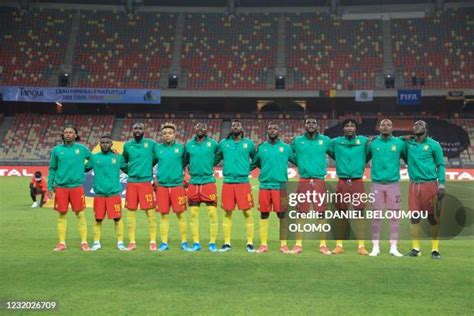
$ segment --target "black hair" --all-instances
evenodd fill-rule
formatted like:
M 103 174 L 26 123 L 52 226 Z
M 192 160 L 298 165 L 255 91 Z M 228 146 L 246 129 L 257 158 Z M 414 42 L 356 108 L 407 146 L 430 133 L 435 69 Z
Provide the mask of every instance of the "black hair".
M 175 132 L 176 130 L 176 125 L 170 122 L 167 122 L 163 124 L 161 128 L 161 132 L 162 131 L 166 128 L 170 128 L 174 130 Z
M 36 171 L 34 175 L 35 175 L 36 178 L 38 178 L 42 176 L 42 173 L 40 171 Z
M 347 119 L 342 122 L 342 126 L 344 127 L 349 123 L 353 123 L 355 125 L 356 129 L 358 128 L 358 124 L 354 119 L 348 118 L 350 119 Z
M 304 120 L 305 125 L 307 121 L 311 119 L 311 120 L 315 120 L 318 125 L 319 123 L 319 121 L 316 117 L 312 116 L 308 116 L 310 117 L 306 117 Z
M 280 129 L 280 125 L 277 123 L 273 121 L 269 122 L 266 126 L 266 128 L 267 130 L 269 126 L 271 125 L 275 125 L 279 128 L 277 129 Z
M 74 130 L 76 135 L 75 141 L 80 141 L 80 136 L 78 135 L 78 131 L 76 127 L 72 125 L 66 125 L 63 130 L 63 133 L 61 134 L 61 138 L 63 142 L 65 142 L 64 135 L 64 130 L 68 128 L 70 128 Z
M 106 134 L 102 136 L 101 135 L 100 139 L 105 138 L 107 138 L 112 139 L 111 135 L 107 134 Z
M 416 120 L 415 123 L 419 121 L 420 121 L 424 122 L 425 126 L 426 133 L 424 134 L 428 135 L 429 127 L 428 128 L 428 123 L 426 121 L 419 119 L 421 120 Z

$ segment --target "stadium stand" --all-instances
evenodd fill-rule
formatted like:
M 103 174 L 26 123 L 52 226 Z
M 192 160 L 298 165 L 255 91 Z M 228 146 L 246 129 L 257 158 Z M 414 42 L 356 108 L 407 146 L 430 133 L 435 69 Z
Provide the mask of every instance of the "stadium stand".
M 342 89 L 366 89 L 373 88 L 375 84 L 375 72 L 382 67 L 383 62 L 382 43 L 382 32 L 381 21 L 371 20 L 352 21 L 333 17 L 326 13 L 306 13 L 302 14 L 286 14 L 286 39 L 287 67 L 294 75 L 294 84 L 292 89 L 296 90 L 327 89 L 336 89 L 340 83 Z
M 102 11 L 80 10 L 80 26 L 77 36 L 73 66 L 73 85 L 81 87 L 126 88 L 158 88 L 163 75 L 171 67 L 178 13 L 138 12 L 132 15 L 120 11 Z M 184 13 L 183 32 L 180 61 L 182 88 L 192 90 L 265 90 L 272 87 L 272 75 L 277 63 L 279 13 L 244 13 L 233 15 L 218 13 Z M 381 20 L 346 20 L 324 13 L 285 13 L 285 48 L 288 90 L 374 89 L 376 75 L 383 67 L 383 36 Z M 403 74 L 405 88 L 413 85 L 413 77 L 419 78 L 415 85 L 427 88 L 466 88 L 474 86 L 474 71 L 472 29 L 474 22 L 474 7 L 458 9 L 448 9 L 423 18 L 395 19 L 390 23 L 393 61 L 397 71 Z M 77 11 L 47 8 L 32 8 L 25 10 L 1 6 L 0 11 L 0 83 L 7 85 L 27 85 L 44 86 L 55 85 L 58 68 L 64 61 L 73 18 Z
M 268 14 L 240 14 L 235 16 L 220 14 L 186 14 L 185 19 L 181 61 L 181 66 L 187 81 L 187 89 L 194 90 L 198 89 L 205 90 L 234 90 L 238 89 L 253 90 L 262 90 L 266 89 L 268 70 L 276 65 L 277 19 L 276 15 Z
M 473 86 L 474 78 L 474 46 L 472 28 L 474 24 L 474 8 L 464 8 L 458 10 L 454 9 L 438 12 L 435 16 L 415 19 L 403 19 L 393 20 L 391 25 L 392 35 L 393 58 L 395 67 L 402 69 L 405 82 L 405 86 L 412 86 L 412 77 L 424 78 L 424 88 L 467 88 Z
M 56 9 L 32 9 L 25 11 L 7 7 L 0 7 L 0 84 L 11 85 L 25 85 L 48 86 L 52 75 L 63 61 L 68 39 L 70 34 L 72 11 Z
M 17 160 L 29 161 L 34 160 L 48 160 L 51 148 L 61 142 L 60 135 L 61 130 L 66 124 L 71 124 L 77 127 L 82 138 L 81 142 L 91 148 L 95 147 L 100 136 L 104 134 L 112 134 L 115 120 L 114 115 L 70 115 L 18 114 L 15 118 L 6 135 L 0 149 L 0 160 L 8 161 Z M 195 118 L 158 117 L 151 114 L 133 114 L 129 113 L 123 123 L 123 129 L 118 131 L 119 141 L 128 141 L 132 136 L 132 125 L 137 121 L 145 123 L 145 137 L 161 142 L 160 131 L 162 124 L 166 122 L 173 122 L 177 127 L 177 141 L 184 143 L 195 135 L 194 127 L 197 122 L 206 122 L 208 126 L 208 135 L 218 141 L 227 136 L 221 134 L 223 120 L 218 118 L 199 119 Z M 463 164 L 472 164 L 474 160 L 474 119 L 461 119 L 441 120 L 437 118 L 426 119 L 430 127 L 430 135 L 441 142 L 447 157 L 452 158 L 459 157 Z M 281 139 L 289 144 L 294 137 L 304 133 L 304 127 L 302 119 L 287 119 L 279 117 L 275 118 L 241 118 L 244 128 L 245 136 L 251 138 L 257 145 L 267 140 L 266 129 L 268 123 L 273 122 L 279 124 L 281 131 Z M 364 113 L 351 115 L 347 114 L 339 116 L 338 120 L 319 119 L 320 129 L 325 134 L 331 137 L 342 135 L 342 128 L 340 124 L 344 119 L 353 118 L 359 123 L 358 134 L 362 135 L 371 136 L 378 134 L 377 128 L 381 115 L 377 114 L 368 115 Z M 390 116 L 396 126 L 393 132 L 397 135 L 410 133 L 415 116 L 404 114 Z
M 467 132 L 469 137 L 470 143 L 469 147 L 464 151 L 461 153 L 460 157 L 462 161 L 473 161 L 474 163 L 474 119 L 451 119 L 450 122 L 456 125 L 460 126 Z
M 139 88 L 158 87 L 163 69 L 170 68 L 174 41 L 174 34 L 176 26 L 176 15 L 171 13 L 138 13 L 129 17 L 125 12 L 93 11 L 81 11 L 81 28 L 76 47 L 75 67 L 80 73 L 78 85 L 82 87 L 116 87 Z
M 114 122 L 114 116 L 110 115 L 70 115 L 18 114 L 8 132 L 3 142 L 0 152 L 0 159 L 21 159 L 26 160 L 39 159 L 44 160 L 49 159 L 50 151 L 54 146 L 62 142 L 60 137 L 63 126 L 70 124 L 76 126 L 78 133 L 81 137 L 81 142 L 92 149 L 97 143 L 100 137 L 104 134 L 111 134 Z

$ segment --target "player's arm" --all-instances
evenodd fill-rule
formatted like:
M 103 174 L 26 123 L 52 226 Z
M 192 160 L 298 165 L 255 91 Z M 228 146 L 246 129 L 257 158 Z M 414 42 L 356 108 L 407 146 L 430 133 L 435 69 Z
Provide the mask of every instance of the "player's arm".
M 85 171 L 86 173 L 93 169 L 93 159 L 89 159 L 85 165 Z
M 129 156 L 127 143 L 126 143 L 123 148 L 123 152 L 122 155 L 126 163 L 130 162 L 129 161 Z
M 54 148 L 51 153 L 48 174 L 48 194 L 49 198 L 53 198 L 54 192 L 55 174 L 57 170 L 58 166 L 58 163 L 56 155 Z
M 408 147 L 406 143 L 407 142 L 402 142 L 402 147 L 400 153 L 400 158 L 405 162 L 403 163 L 408 164 L 408 160 L 407 162 L 408 156 Z
M 190 156 L 189 151 L 187 151 L 186 145 L 184 148 L 184 151 L 182 159 L 183 168 L 185 168 L 188 164 L 189 166 L 190 160 Z
M 439 183 L 437 195 L 438 200 L 440 200 L 444 197 L 445 193 L 445 175 L 446 169 L 443 157 L 442 147 L 438 144 L 434 147 L 432 154 L 433 152 L 433 156 L 435 164 L 437 168 L 438 176 L 438 183 Z
M 123 156 L 124 155 L 118 154 L 117 153 L 117 157 L 119 161 L 120 166 L 120 170 L 126 174 L 128 174 L 128 164 L 125 160 Z
M 293 138 L 291 144 L 290 142 L 290 146 L 292 153 L 292 154 L 289 160 L 290 162 L 296 166 L 298 166 L 297 162 L 296 151 L 295 138 Z
M 407 135 L 398 136 L 400 137 L 398 138 L 404 141 L 408 141 L 411 140 L 415 138 L 415 135 L 411 134 Z
M 257 147 L 257 151 L 250 164 L 250 169 L 251 171 L 257 168 L 258 167 L 259 169 L 261 165 L 261 161 L 258 148 Z
M 249 154 L 250 159 L 253 159 L 255 156 L 257 152 L 255 146 L 255 144 L 252 140 L 250 143 L 251 148 Z
M 223 158 L 223 154 L 222 149 L 220 144 L 218 144 L 216 148 L 217 148 L 215 152 L 214 158 L 214 162 L 213 165 L 214 166 L 218 165 L 219 163 Z
M 85 160 L 89 161 L 90 160 L 92 156 L 92 152 L 85 146 L 84 145 L 85 149 Z
M 155 166 L 158 162 L 158 155 L 156 153 L 158 145 L 158 143 L 154 142 L 152 142 L 152 144 L 153 148 L 151 152 L 152 154 L 152 166 Z
M 366 163 L 368 163 L 372 158 L 372 142 L 373 141 L 369 140 L 366 146 Z
M 291 145 L 287 146 L 289 147 L 289 159 L 288 157 L 289 162 L 295 166 L 297 166 L 296 152 L 295 151 Z
M 331 157 L 334 161 L 336 159 L 335 156 L 335 150 L 334 139 L 330 139 L 330 142 L 328 148 L 326 152 L 330 158 Z

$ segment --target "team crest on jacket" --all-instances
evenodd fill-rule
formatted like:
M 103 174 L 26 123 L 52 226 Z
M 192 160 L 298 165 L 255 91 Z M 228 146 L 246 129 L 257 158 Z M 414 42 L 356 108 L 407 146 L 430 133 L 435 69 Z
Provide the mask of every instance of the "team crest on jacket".
M 355 142 L 356 145 L 360 145 L 360 140 L 358 139 L 356 139 Z
M 211 147 L 211 143 L 209 142 L 207 142 L 207 147 Z
M 179 148 L 175 148 L 174 152 L 175 150 L 175 153 L 179 153 Z
M 424 145 L 423 149 L 426 151 L 429 149 L 429 145 Z
M 323 145 L 323 140 L 319 140 L 318 144 L 319 142 L 319 145 Z
M 243 146 L 244 149 L 247 149 L 248 145 L 247 143 L 244 143 Z
M 148 148 L 148 143 L 146 141 L 144 144 L 144 148 Z
M 397 148 L 396 145 L 392 145 L 391 148 L 392 151 L 396 151 Z
M 281 146 L 280 145 L 279 150 L 282 154 L 284 152 L 284 148 Z
M 112 158 L 112 164 L 116 164 L 116 159 L 114 158 Z
M 76 149 L 75 151 L 76 155 L 79 155 L 80 152 L 79 149 Z

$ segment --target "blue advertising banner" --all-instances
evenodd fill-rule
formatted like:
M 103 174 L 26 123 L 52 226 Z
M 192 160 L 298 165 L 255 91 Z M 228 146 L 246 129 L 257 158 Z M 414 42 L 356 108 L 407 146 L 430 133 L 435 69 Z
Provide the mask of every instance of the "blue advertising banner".
M 413 89 L 409 90 L 398 90 L 397 99 L 397 104 L 402 105 L 413 105 L 420 104 L 421 102 L 421 90 L 419 89 Z
M 145 104 L 160 104 L 161 101 L 160 90 L 142 89 L 137 89 L 81 88 L 59 87 L 35 87 L 13 86 L 3 86 L 3 101 L 34 102 L 45 102 L 52 103 L 56 102 L 65 103 L 102 103 L 107 104 L 122 103 Z

